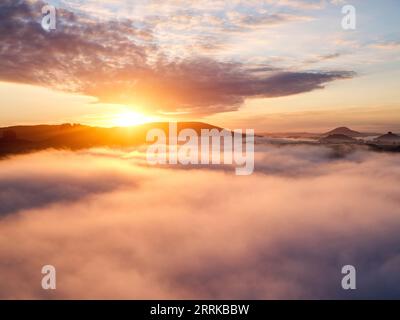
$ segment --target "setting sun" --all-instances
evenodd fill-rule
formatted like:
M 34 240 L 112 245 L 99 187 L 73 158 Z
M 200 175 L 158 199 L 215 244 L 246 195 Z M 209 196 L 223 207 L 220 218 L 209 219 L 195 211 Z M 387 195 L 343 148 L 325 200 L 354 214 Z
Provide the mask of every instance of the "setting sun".
M 117 114 L 111 121 L 112 126 L 127 127 L 141 124 L 152 121 L 151 120 L 151 118 L 139 113 L 131 111 L 127 111 L 129 112 L 125 112 Z

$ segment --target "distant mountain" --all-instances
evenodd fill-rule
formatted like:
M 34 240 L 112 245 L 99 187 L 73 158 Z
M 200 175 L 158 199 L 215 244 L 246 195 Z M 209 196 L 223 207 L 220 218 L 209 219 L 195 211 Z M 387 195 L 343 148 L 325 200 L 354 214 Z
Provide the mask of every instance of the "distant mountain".
M 388 133 L 378 137 L 379 138 L 374 139 L 374 142 L 380 144 L 389 144 L 400 145 L 400 136 L 391 132 L 388 132 Z
M 399 140 L 400 138 L 400 136 L 391 132 L 388 132 L 388 133 L 378 137 L 377 140 L 381 139 L 384 140 Z
M 280 138 L 299 139 L 316 139 L 320 138 L 322 134 L 320 133 L 297 132 L 296 132 L 260 132 L 259 135 L 262 136 L 270 138 Z
M 305 139 L 319 139 L 324 137 L 328 137 L 329 135 L 338 134 L 346 135 L 346 136 L 354 138 L 365 137 L 378 136 L 382 133 L 362 132 L 355 131 L 347 127 L 339 127 L 325 133 L 319 133 L 297 132 L 291 132 L 269 133 L 260 133 L 264 136 L 274 138 L 282 138 Z
M 358 140 L 343 134 L 331 134 L 326 137 L 321 138 L 320 141 L 322 143 L 357 143 L 358 141 Z
M 324 134 L 324 136 L 327 136 L 337 134 L 344 135 L 350 137 L 360 137 L 364 136 L 364 134 L 350 129 L 346 127 L 338 127 Z

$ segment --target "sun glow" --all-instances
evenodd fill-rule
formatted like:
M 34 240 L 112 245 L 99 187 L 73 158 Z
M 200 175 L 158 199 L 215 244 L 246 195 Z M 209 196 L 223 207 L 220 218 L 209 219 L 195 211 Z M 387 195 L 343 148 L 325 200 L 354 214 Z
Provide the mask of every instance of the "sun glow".
M 139 113 L 128 111 L 129 112 L 125 112 L 117 114 L 111 121 L 112 125 L 122 127 L 127 127 L 141 124 L 149 122 L 153 121 L 152 120 L 151 118 Z

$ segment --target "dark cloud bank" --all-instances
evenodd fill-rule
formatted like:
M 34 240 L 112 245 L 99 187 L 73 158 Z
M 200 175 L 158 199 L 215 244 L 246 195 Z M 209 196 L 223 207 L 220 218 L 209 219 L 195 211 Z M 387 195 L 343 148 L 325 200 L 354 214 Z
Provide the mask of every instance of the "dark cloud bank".
M 247 97 L 278 97 L 301 93 L 323 88 L 325 84 L 336 80 L 354 77 L 354 72 L 344 71 L 324 71 L 302 72 L 269 69 L 265 73 L 255 72 L 251 66 L 234 62 L 223 62 L 204 57 L 193 57 L 189 59 L 166 59 L 154 40 L 151 27 L 139 27 L 132 20 L 102 21 L 58 9 L 57 30 L 48 32 L 41 28 L 41 9 L 44 3 L 40 1 L 29 2 L 24 1 L 5 0 L 0 3 L 0 80 L 38 85 L 95 96 L 104 102 L 123 103 L 140 105 L 148 109 L 168 111 L 183 111 L 198 115 L 237 110 Z
M 216 170 L 184 170 L 148 168 L 141 165 L 143 155 L 115 150 L 82 151 L 78 153 L 51 151 L 11 158 L 0 162 L 0 198 L 5 201 L 7 214 L 0 221 L 0 298 L 181 298 L 258 299 L 281 298 L 400 298 L 400 234 L 400 195 L 398 185 L 400 177 L 400 159 L 397 154 L 372 153 L 361 149 L 340 153 L 320 146 L 297 146 L 277 147 L 265 145 L 258 148 L 256 163 L 257 173 L 247 177 L 236 177 L 232 171 Z M 58 270 L 57 291 L 45 292 L 40 288 L 40 268 L 46 264 L 53 264 Z M 351 264 L 357 268 L 357 290 L 350 292 L 341 289 L 341 266 Z M 59 185 L 75 186 L 86 191 L 78 195 L 73 188 L 51 187 Z M 34 192 L 34 186 L 44 186 L 52 192 Z M 24 197 L 23 206 L 15 205 Z M 10 188 L 13 194 L 6 198 Z

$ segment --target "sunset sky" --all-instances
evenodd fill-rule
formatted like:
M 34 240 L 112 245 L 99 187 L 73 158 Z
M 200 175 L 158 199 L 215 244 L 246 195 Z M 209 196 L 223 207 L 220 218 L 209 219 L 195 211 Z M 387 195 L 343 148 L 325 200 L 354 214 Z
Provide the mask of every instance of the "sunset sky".
M 241 300 L 282 299 L 400 299 L 400 85 L 400 0 L 86 0 L 0 0 L 0 299 L 139 299 Z M 356 10 L 356 29 L 347 31 L 342 27 L 343 7 L 351 4 Z M 56 30 L 42 28 L 43 8 L 49 4 L 57 10 Z M 354 285 L 347 284 L 349 266 L 354 270 Z M 206 123 L 155 123 L 161 121 L 197 121 Z M 45 271 L 50 267 L 55 272 L 53 281 Z M 41 124 L 55 125 L 26 127 Z
M 46 1 L 57 7 L 57 29 L 47 33 L 40 25 L 42 17 L 41 9 L 45 2 L 33 0 L 6 0 L 0 2 L 0 126 L 28 124 L 75 122 L 103 126 L 124 126 L 149 121 L 172 120 L 198 120 L 232 128 L 253 128 L 259 131 L 318 131 L 344 124 L 358 130 L 394 131 L 400 130 L 400 39 L 399 20 L 400 2 L 396 0 L 355 0 L 351 1 L 335 0 L 249 0 L 245 1 L 141 0 L 108 0 L 100 1 L 58 0 Z M 341 28 L 342 8 L 345 4 L 352 4 L 357 10 L 357 30 L 345 30 Z

